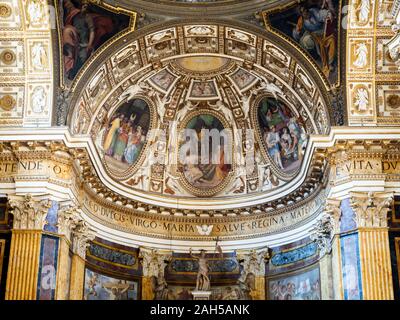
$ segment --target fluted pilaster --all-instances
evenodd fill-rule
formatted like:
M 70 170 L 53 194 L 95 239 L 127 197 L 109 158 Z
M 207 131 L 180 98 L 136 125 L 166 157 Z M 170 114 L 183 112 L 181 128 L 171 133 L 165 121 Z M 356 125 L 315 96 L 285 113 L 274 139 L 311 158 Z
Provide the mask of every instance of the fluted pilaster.
M 365 300 L 390 300 L 394 298 L 393 293 L 392 270 L 391 271 L 390 253 L 388 233 L 388 219 L 387 214 L 393 200 L 393 193 L 389 192 L 364 193 L 352 192 L 351 197 L 352 208 L 355 212 L 359 235 L 360 258 L 361 262 L 363 296 Z
M 85 266 L 86 250 L 90 243 L 95 237 L 94 233 L 89 227 L 87 223 L 83 220 L 78 220 L 76 225 L 72 232 L 72 241 L 73 255 L 71 263 L 71 269 L 70 292 L 70 300 L 82 300 L 83 298 L 84 275 L 85 271 Z
M 172 259 L 172 252 L 145 248 L 140 248 L 139 257 L 142 267 L 143 276 L 142 277 L 142 300 L 153 300 L 158 298 L 155 289 L 155 285 L 161 288 L 166 285 L 164 272 L 165 268 Z
M 58 269 L 61 271 L 57 273 L 57 281 L 56 300 L 68 300 L 69 298 L 70 281 L 71 269 L 72 263 L 70 255 L 71 237 L 72 232 L 76 226 L 79 221 L 79 215 L 78 206 L 69 205 L 60 208 L 58 212 L 58 223 L 57 225 L 60 238 L 59 257 Z
M 10 196 L 9 201 L 10 213 L 13 214 L 13 226 L 9 262 L 6 285 L 6 291 L 5 296 L 6 300 L 32 300 L 36 299 L 36 294 L 38 278 L 40 249 L 42 230 L 45 224 L 45 220 L 47 212 L 50 207 L 50 203 L 29 195 L 23 196 Z

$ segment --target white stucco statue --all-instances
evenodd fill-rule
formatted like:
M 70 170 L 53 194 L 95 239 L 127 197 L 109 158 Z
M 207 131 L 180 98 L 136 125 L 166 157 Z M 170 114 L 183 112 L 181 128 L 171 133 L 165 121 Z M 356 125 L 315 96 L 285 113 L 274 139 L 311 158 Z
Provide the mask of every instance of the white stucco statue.
M 46 93 L 44 88 L 40 86 L 40 87 L 35 88 L 34 92 L 32 94 L 32 111 L 35 113 L 41 113 L 45 109 L 46 103 Z
M 365 43 L 359 43 L 356 48 L 355 51 L 356 59 L 353 63 L 354 66 L 360 68 L 364 68 L 367 64 L 368 63 L 367 59 L 368 53 L 368 49 Z
M 369 105 L 369 97 L 368 92 L 365 88 L 361 88 L 357 90 L 356 97 L 355 106 L 357 106 L 358 110 L 358 111 L 362 112 L 367 110 Z

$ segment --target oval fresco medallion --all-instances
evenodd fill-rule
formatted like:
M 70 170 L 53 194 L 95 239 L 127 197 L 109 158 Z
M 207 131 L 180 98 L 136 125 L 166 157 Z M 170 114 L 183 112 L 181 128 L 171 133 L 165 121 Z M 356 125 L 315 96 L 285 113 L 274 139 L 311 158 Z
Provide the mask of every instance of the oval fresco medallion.
M 179 157 L 180 169 L 185 188 L 193 194 L 205 197 L 213 195 L 221 191 L 229 181 L 233 169 L 232 167 L 231 136 L 230 129 L 226 130 L 227 125 L 215 114 L 211 112 L 196 112 L 195 115 L 190 116 L 183 126 L 183 129 L 179 143 L 180 147 Z
M 127 170 L 134 167 L 141 160 L 143 151 L 147 141 L 147 134 L 151 127 L 152 122 L 151 113 L 151 109 L 147 101 L 140 98 L 136 98 L 123 104 L 116 109 L 111 116 L 106 126 L 101 130 L 102 140 L 102 151 L 104 158 L 104 162 L 113 175 L 117 176 L 126 175 L 134 170 Z
M 286 174 L 290 174 L 298 170 L 302 162 L 305 148 L 308 140 L 303 121 L 300 117 L 296 117 L 292 110 L 283 102 L 270 97 L 264 97 L 259 102 L 257 108 L 257 115 L 260 133 L 260 137 L 264 146 L 264 151 L 274 163 L 277 169 Z

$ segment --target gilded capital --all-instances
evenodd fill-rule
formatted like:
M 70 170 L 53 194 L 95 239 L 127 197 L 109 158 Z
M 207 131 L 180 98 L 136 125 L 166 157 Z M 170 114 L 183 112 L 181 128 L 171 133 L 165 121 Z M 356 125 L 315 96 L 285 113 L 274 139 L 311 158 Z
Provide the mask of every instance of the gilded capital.
M 72 231 L 72 242 L 73 252 L 78 255 L 82 258 L 85 259 L 87 247 L 90 245 L 90 241 L 94 240 L 95 236 L 95 234 L 89 227 L 86 221 L 80 219 L 76 224 L 75 228 Z
M 69 206 L 61 207 L 58 212 L 58 223 L 57 221 L 58 232 L 60 235 L 64 235 L 68 240 L 71 240 L 71 234 L 73 230 L 77 227 L 77 225 L 81 219 L 79 215 L 78 206 L 70 205 Z
M 265 263 L 268 262 L 271 257 L 269 248 L 265 248 L 265 249 L 257 251 L 258 250 L 240 251 L 236 251 L 236 256 L 238 261 L 242 266 L 242 271 L 240 279 L 245 280 L 248 274 L 252 274 L 256 276 L 265 276 Z
M 328 213 L 323 213 L 321 217 L 317 221 L 315 225 L 312 233 L 309 237 L 318 245 L 319 253 L 321 258 L 325 255 L 331 252 L 332 246 L 332 239 L 334 235 L 334 221 L 332 216 Z
M 355 212 L 356 218 L 356 222 L 358 227 L 370 228 L 377 228 L 381 227 L 383 228 L 388 226 L 388 219 L 387 214 L 393 201 L 394 197 L 393 192 L 351 192 L 351 206 Z
M 23 196 L 9 195 L 8 200 L 9 206 L 11 210 L 10 211 L 14 218 L 13 221 L 13 229 L 20 230 L 42 230 L 46 223 L 46 218 L 48 211 L 51 206 L 51 202 L 47 200 L 42 200 L 35 197 L 30 194 Z
M 332 229 L 333 234 L 336 234 L 340 232 L 340 220 L 342 212 L 341 211 L 340 204 L 341 206 L 341 201 L 336 199 L 327 199 L 324 211 L 324 215 L 325 213 L 331 217 Z

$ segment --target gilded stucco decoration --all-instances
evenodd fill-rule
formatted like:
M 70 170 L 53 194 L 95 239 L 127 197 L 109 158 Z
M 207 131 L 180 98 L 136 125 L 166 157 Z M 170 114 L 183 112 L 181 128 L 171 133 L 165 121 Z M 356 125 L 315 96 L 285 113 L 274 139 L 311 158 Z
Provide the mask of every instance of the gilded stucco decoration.
M 50 126 L 52 118 L 52 109 L 54 77 L 53 72 L 53 58 L 50 13 L 52 7 L 42 0 L 31 0 L 17 1 L 5 0 L 0 2 L 0 28 L 2 32 L 0 38 L 0 125 L 35 126 Z
M 398 102 L 399 98 L 399 82 L 397 60 L 398 52 L 398 21 L 398 6 L 395 5 L 395 1 L 387 0 L 378 1 L 358 0 L 353 0 L 348 3 L 351 9 L 346 17 L 347 41 L 346 55 L 347 59 L 346 68 L 347 82 L 348 111 L 349 125 L 382 125 L 386 124 L 395 125 L 399 124 Z
M 116 49 L 92 71 L 86 87 L 72 98 L 75 108 L 69 115 L 69 124 L 73 134 L 78 135 L 90 134 L 109 177 L 129 189 L 171 197 L 188 197 L 195 196 L 200 198 L 245 195 L 258 192 L 268 192 L 283 186 L 298 174 L 307 144 L 308 134 L 329 133 L 330 117 L 324 94 L 317 87 L 307 68 L 280 47 L 256 34 L 228 26 L 193 24 L 165 28 L 131 40 Z M 191 119 L 190 115 L 200 110 L 220 120 L 223 128 L 228 129 L 232 138 L 228 145 L 235 151 L 232 156 L 233 162 L 229 164 L 225 163 L 218 168 L 192 168 L 189 181 L 184 168 L 177 160 L 179 140 L 175 132 Z M 257 111 L 263 97 L 269 99 L 262 112 Z M 254 129 L 255 133 L 242 137 L 241 133 Z M 279 151 L 280 156 L 273 152 L 272 142 Z M 154 130 L 164 130 L 165 134 L 154 134 Z M 245 165 L 251 156 L 253 161 L 251 166 Z M 204 181 L 214 181 L 211 187 Z M 261 129 L 260 116 L 264 121 Z

